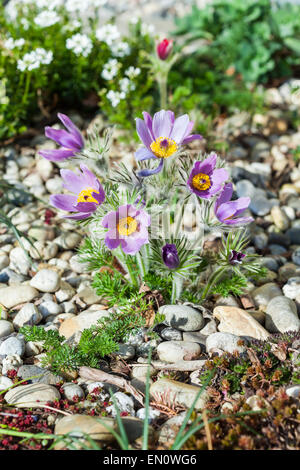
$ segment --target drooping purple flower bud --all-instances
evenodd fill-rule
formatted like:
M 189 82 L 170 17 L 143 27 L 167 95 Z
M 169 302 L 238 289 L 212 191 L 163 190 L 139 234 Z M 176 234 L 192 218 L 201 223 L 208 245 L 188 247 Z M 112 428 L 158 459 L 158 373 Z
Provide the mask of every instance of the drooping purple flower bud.
M 229 263 L 233 265 L 236 264 L 241 264 L 243 259 L 246 255 L 241 252 L 238 252 L 234 250 L 232 250 L 230 255 L 229 258 Z
M 162 258 L 164 263 L 168 268 L 172 270 L 177 268 L 178 267 L 180 262 L 177 249 L 175 245 L 176 244 L 167 244 L 163 246 L 162 251 Z

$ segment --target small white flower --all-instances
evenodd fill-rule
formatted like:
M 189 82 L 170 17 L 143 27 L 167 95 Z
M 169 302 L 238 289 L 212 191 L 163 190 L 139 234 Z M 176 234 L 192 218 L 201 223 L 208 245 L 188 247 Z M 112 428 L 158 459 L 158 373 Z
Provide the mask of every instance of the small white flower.
M 61 18 L 60 17 L 55 11 L 50 11 L 44 10 L 36 16 L 34 20 L 35 24 L 36 24 L 41 27 L 49 27 L 59 22 Z
M 141 70 L 139 67 L 135 67 L 131 66 L 125 71 L 125 75 L 127 75 L 131 80 L 138 76 L 140 74 Z
M 107 0 L 84 0 L 86 1 L 80 0 L 67 0 L 65 4 L 65 6 L 66 10 L 70 13 L 77 12 L 85 12 L 90 8 L 98 8 L 101 6 L 105 5 L 107 2 Z
M 21 18 L 21 20 L 20 21 L 23 26 L 25 30 L 28 30 L 30 25 L 29 21 L 25 18 Z
M 120 34 L 117 27 L 116 26 L 111 24 L 107 24 L 96 30 L 96 37 L 99 41 L 103 41 L 104 42 L 110 46 L 115 42 L 120 39 Z
M 151 24 L 142 23 L 141 26 L 141 31 L 142 35 L 150 35 L 150 36 L 154 34 L 155 30 L 154 26 Z
M 125 93 L 126 95 L 129 91 L 133 91 L 135 89 L 135 85 L 130 79 L 126 77 L 120 80 L 120 88 L 121 92 Z
M 115 59 L 110 59 L 104 66 L 101 75 L 105 80 L 110 80 L 114 78 L 117 74 L 120 66 L 119 62 Z
M 67 39 L 66 44 L 66 48 L 71 50 L 77 55 L 83 55 L 81 56 L 87 57 L 90 53 L 93 47 L 93 44 L 91 40 L 88 36 L 83 34 L 78 33 Z
M 119 42 L 116 42 L 111 44 L 111 50 L 113 55 L 117 57 L 123 57 L 129 54 L 130 54 L 130 48 L 128 43 L 123 41 Z
M 27 70 L 30 71 L 39 68 L 41 64 L 46 65 L 50 64 L 53 59 L 53 55 L 52 51 L 48 51 L 42 48 L 37 48 L 35 50 L 25 54 L 22 59 L 18 59 L 17 66 L 18 70 L 23 71 Z
M 119 103 L 121 100 L 125 99 L 126 95 L 124 92 L 116 92 L 112 90 L 111 90 L 107 93 L 107 97 L 111 103 L 113 107 L 116 107 Z

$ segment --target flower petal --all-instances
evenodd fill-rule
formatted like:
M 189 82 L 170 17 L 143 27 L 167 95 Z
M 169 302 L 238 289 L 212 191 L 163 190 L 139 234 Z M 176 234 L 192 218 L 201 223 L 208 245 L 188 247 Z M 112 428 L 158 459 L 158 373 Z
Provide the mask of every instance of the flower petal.
M 56 194 L 50 196 L 50 202 L 54 207 L 67 211 L 74 211 L 76 210 L 74 206 L 76 205 L 77 201 L 77 200 L 76 196 L 64 194 Z
M 195 140 L 202 140 L 203 138 L 203 136 L 199 134 L 192 134 L 190 135 L 189 135 L 183 139 L 181 143 L 184 145 L 189 143 Z
M 154 135 L 152 129 L 153 122 L 152 118 L 148 112 L 142 112 L 144 119 L 146 125 L 153 140 L 155 140 Z
M 153 139 L 146 124 L 142 119 L 138 118 L 136 118 L 136 129 L 139 136 L 141 140 L 147 148 L 149 148 L 153 140 Z
M 79 213 L 81 212 L 67 216 L 64 216 L 64 218 L 69 219 L 78 220 L 82 220 L 87 218 L 91 216 L 91 213 Z
M 139 149 L 135 152 L 135 157 L 137 161 L 141 161 L 153 158 L 157 158 L 148 148 L 144 147 L 143 147 Z
M 76 211 L 81 212 L 88 212 L 92 213 L 93 212 L 97 209 L 98 205 L 94 202 L 80 202 L 76 204 L 75 209 Z
M 78 128 L 71 120 L 67 115 L 60 113 L 58 113 L 58 117 L 60 120 L 71 134 L 73 134 L 74 137 L 77 142 L 79 148 L 81 148 L 84 146 L 84 142 L 81 133 Z
M 162 159 L 160 159 L 160 162 L 157 168 L 152 170 L 148 169 L 145 169 L 138 172 L 138 176 L 143 177 L 151 176 L 151 175 L 159 173 L 162 169 L 164 164 L 164 160 Z
M 82 173 L 78 174 L 70 170 L 66 169 L 61 169 L 60 172 L 61 176 L 64 181 L 63 187 L 68 190 L 76 194 L 78 194 L 84 189 L 88 186 L 87 185 L 86 181 L 82 178 Z
M 231 198 L 233 193 L 233 188 L 232 183 L 227 183 L 224 187 L 222 192 L 216 201 L 215 206 L 215 210 L 222 204 L 227 202 L 230 201 Z
M 184 138 L 186 134 L 187 129 L 189 125 L 189 118 L 187 114 L 186 114 L 177 118 L 174 123 L 172 131 L 169 138 L 173 139 L 176 143 L 180 144 Z
M 62 161 L 69 158 L 73 157 L 76 153 L 72 150 L 59 149 L 55 150 L 43 150 L 39 151 L 39 154 L 49 161 Z
M 105 243 L 107 247 L 111 250 L 112 250 L 118 247 L 119 246 L 121 241 L 117 233 L 116 228 L 114 228 L 106 233 L 105 238 Z
M 168 138 L 170 135 L 172 128 L 171 116 L 170 115 L 167 111 L 163 110 L 160 111 L 154 114 L 153 121 L 153 132 L 155 139 L 156 139 L 160 137 L 164 137 Z
M 45 133 L 46 137 L 50 138 L 63 147 L 64 147 L 68 150 L 76 150 L 74 151 L 80 150 L 80 148 L 77 143 L 77 141 L 73 135 L 64 130 L 58 129 L 54 129 L 50 127 L 46 126 L 48 127 L 45 127 Z

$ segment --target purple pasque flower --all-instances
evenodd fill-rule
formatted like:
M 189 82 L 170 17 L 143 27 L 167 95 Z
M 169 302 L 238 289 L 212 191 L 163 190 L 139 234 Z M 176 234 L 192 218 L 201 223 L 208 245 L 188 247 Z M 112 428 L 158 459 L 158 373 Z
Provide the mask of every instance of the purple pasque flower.
M 144 244 L 149 243 L 148 234 L 148 230 L 147 228 L 150 224 L 150 216 L 142 209 L 138 209 L 133 205 L 129 204 L 120 206 L 117 211 L 113 211 L 104 216 L 102 220 L 102 226 L 108 229 L 105 238 L 105 244 L 111 251 L 120 245 L 124 253 L 132 255 L 136 254 Z
M 162 258 L 164 263 L 168 268 L 172 270 L 177 268 L 179 266 L 180 262 L 178 252 L 175 244 L 165 244 L 162 248 Z
M 147 112 L 143 112 L 144 120 L 136 118 L 136 126 L 137 132 L 144 146 L 135 152 L 135 157 L 137 161 L 141 161 L 151 159 L 159 159 L 159 166 L 153 170 L 146 169 L 139 172 L 139 176 L 146 177 L 158 173 L 162 170 L 165 159 L 171 156 L 177 152 L 180 146 L 188 143 L 196 139 L 202 139 L 202 136 L 198 134 L 190 134 L 194 125 L 194 121 L 190 121 L 187 114 L 181 116 L 176 119 L 172 111 L 162 110 L 154 114 L 153 119 Z
M 241 252 L 237 252 L 236 250 L 232 250 L 228 260 L 230 264 L 234 265 L 237 264 L 241 264 L 243 259 L 246 255 Z
M 195 162 L 189 177 L 187 184 L 191 191 L 201 198 L 209 199 L 221 190 L 223 184 L 229 177 L 228 172 L 223 168 L 215 169 L 217 161 L 217 156 L 215 153 L 211 153 L 205 160 Z
M 48 160 L 53 161 L 62 161 L 72 157 L 84 147 L 84 141 L 82 136 L 79 130 L 75 124 L 71 121 L 69 117 L 63 114 L 58 113 L 58 117 L 62 123 L 63 123 L 67 130 L 59 129 L 54 129 L 48 126 L 45 129 L 45 136 L 53 140 L 62 147 L 54 150 L 43 150 L 38 153 Z
M 231 183 L 227 183 L 224 187 L 222 192 L 216 201 L 214 211 L 216 216 L 219 221 L 227 225 L 238 225 L 250 223 L 254 220 L 252 217 L 237 217 L 241 214 L 247 209 L 251 201 L 250 197 L 242 197 L 236 200 L 230 201 L 233 193 L 233 187 Z
M 50 201 L 53 206 L 59 209 L 75 213 L 65 217 L 67 218 L 79 220 L 88 218 L 96 210 L 98 206 L 102 204 L 105 198 L 105 193 L 101 184 L 95 175 L 88 169 L 86 165 L 82 164 L 80 165 L 81 173 L 76 173 L 70 170 L 62 169 L 60 173 L 64 182 L 63 187 L 68 190 L 74 193 L 73 195 L 65 194 L 56 194 L 50 196 Z

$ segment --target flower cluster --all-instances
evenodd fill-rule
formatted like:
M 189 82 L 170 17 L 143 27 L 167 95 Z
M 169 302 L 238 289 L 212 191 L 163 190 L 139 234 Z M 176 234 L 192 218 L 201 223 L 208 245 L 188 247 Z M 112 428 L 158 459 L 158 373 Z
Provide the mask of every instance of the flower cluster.
M 14 40 L 13 38 L 9 37 L 4 42 L 4 47 L 7 49 L 12 50 L 16 48 L 21 48 L 25 43 L 25 39 L 23 38 L 18 39 Z
M 23 71 L 27 70 L 30 71 L 38 68 L 42 65 L 48 65 L 52 62 L 53 58 L 53 51 L 48 51 L 42 48 L 36 48 L 36 49 L 24 55 L 23 58 L 18 60 L 17 65 L 18 70 Z
M 105 65 L 102 71 L 102 77 L 106 80 L 112 80 L 117 74 L 120 66 L 119 62 L 115 59 L 110 59 Z
M 61 18 L 60 17 L 55 11 L 51 11 L 43 10 L 36 16 L 34 20 L 35 24 L 42 28 L 50 27 L 51 26 L 59 22 L 60 22 Z
M 82 55 L 83 57 L 87 57 L 90 53 L 92 51 L 93 45 L 92 41 L 87 35 L 78 33 L 67 39 L 66 44 L 66 48 L 73 51 L 75 55 Z

